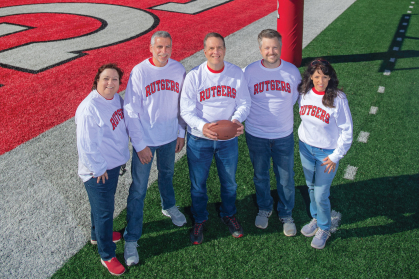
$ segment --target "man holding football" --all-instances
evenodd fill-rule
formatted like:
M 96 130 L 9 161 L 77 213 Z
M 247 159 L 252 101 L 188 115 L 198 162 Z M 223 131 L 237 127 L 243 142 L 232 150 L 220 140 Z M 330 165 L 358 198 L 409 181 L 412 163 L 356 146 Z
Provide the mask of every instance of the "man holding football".
M 208 33 L 204 40 L 204 51 L 207 61 L 191 70 L 186 77 L 182 91 L 180 106 L 181 110 L 181 115 L 187 124 L 187 155 L 191 184 L 192 211 L 195 223 L 190 233 L 190 239 L 193 244 L 201 244 L 203 240 L 203 230 L 208 218 L 208 212 L 206 208 L 208 200 L 206 184 L 212 160 L 215 156 L 221 187 L 221 202 L 220 213 L 222 222 L 227 225 L 233 237 L 238 238 L 243 236 L 243 230 L 235 215 L 237 211 L 235 205 L 237 184 L 235 178 L 238 160 L 238 136 L 243 133 L 244 128 L 241 122 L 245 120 L 249 112 L 250 106 L 250 98 L 242 69 L 224 60 L 226 49 L 224 39 L 219 33 Z M 227 140 L 221 140 L 216 132 L 217 120 L 228 120 L 239 125 L 235 137 Z
M 252 63 L 244 69 L 244 73 L 250 93 L 252 103 L 249 115 L 246 120 L 246 141 L 248 146 L 250 158 L 254 168 L 254 181 L 259 212 L 256 217 L 255 226 L 262 229 L 268 228 L 268 218 L 272 215 L 273 205 L 273 199 L 270 193 L 270 177 L 269 172 L 272 158 L 279 199 L 277 207 L 279 218 L 283 225 L 283 231 L 286 236 L 295 236 L 296 228 L 292 216 L 292 212 L 294 205 L 295 192 L 293 167 L 294 161 L 293 116 L 293 106 L 297 100 L 299 95 L 297 87 L 301 80 L 301 76 L 297 68 L 292 64 L 280 59 L 282 42 L 281 35 L 276 31 L 269 28 L 260 32 L 258 39 L 260 51 L 263 59 Z

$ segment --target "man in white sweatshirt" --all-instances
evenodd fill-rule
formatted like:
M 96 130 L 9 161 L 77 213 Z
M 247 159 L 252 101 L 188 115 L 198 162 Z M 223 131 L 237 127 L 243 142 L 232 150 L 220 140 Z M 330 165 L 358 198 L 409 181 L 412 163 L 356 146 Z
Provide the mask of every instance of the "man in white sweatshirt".
M 277 207 L 279 217 L 283 224 L 283 231 L 286 236 L 295 236 L 296 228 L 292 216 L 292 212 L 294 205 L 295 192 L 293 167 L 294 161 L 293 116 L 293 107 L 299 96 L 297 87 L 301 80 L 301 76 L 297 68 L 292 64 L 280 59 L 282 42 L 281 35 L 276 31 L 269 28 L 260 32 L 258 39 L 260 51 L 263 59 L 252 63 L 244 69 L 244 73 L 250 93 L 252 103 L 250 112 L 246 120 L 246 139 L 250 156 L 254 169 L 254 181 L 259 211 L 255 221 L 256 228 L 266 229 L 268 225 L 268 219 L 272 213 L 273 207 L 273 200 L 270 190 L 270 177 L 269 173 L 271 157 L 273 162 L 273 169 L 275 174 L 279 199 Z
M 182 64 L 170 58 L 172 50 L 172 40 L 170 34 L 164 31 L 157 31 L 151 38 L 150 50 L 152 57 L 145 60 L 133 68 L 127 85 L 124 103 L 124 111 L 128 131 L 134 151 L 132 161 L 132 180 L 127 201 L 127 226 L 124 234 L 125 244 L 124 257 L 128 266 L 137 264 L 139 260 L 137 248 L 137 241 L 141 237 L 142 231 L 144 201 L 146 194 L 150 170 L 155 153 L 157 157 L 158 183 L 162 206 L 162 213 L 171 218 L 173 223 L 178 226 L 186 225 L 186 217 L 177 209 L 172 181 L 174 170 L 175 153 L 180 152 L 184 145 L 184 139 L 186 125 L 179 115 L 179 98 L 185 76 L 185 70 Z
M 191 70 L 186 77 L 181 96 L 181 116 L 188 125 L 187 144 L 187 154 L 191 185 L 192 211 L 195 220 L 195 224 L 190 233 L 190 239 L 193 244 L 201 244 L 203 240 L 203 232 L 204 224 L 208 218 L 208 212 L 206 208 L 208 200 L 206 182 L 213 157 L 215 157 L 221 188 L 221 202 L 220 213 L 223 223 L 227 225 L 233 237 L 238 238 L 243 236 L 243 230 L 235 215 L 237 211 L 235 205 L 237 185 L 235 179 L 238 160 L 238 136 L 243 133 L 244 126 L 240 123 L 245 120 L 249 112 L 250 106 L 250 98 L 243 73 L 240 68 L 223 60 L 226 50 L 223 36 L 217 33 L 208 33 L 204 40 L 204 51 L 207 61 Z M 219 120 L 229 120 L 239 125 L 236 136 L 232 139 L 223 141 L 218 139 L 217 134 L 210 129 Z

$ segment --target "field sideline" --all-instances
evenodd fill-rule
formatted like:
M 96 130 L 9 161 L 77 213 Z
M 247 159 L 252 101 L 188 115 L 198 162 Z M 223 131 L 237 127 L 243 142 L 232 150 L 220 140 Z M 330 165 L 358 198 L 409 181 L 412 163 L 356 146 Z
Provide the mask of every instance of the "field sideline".
M 129 268 L 124 276 L 132 278 L 252 278 L 257 277 L 278 278 L 418 278 L 419 217 L 417 211 L 419 177 L 418 146 L 419 128 L 418 106 L 419 46 L 418 4 L 405 0 L 385 0 L 378 3 L 372 0 L 340 1 L 337 8 L 331 0 L 314 1 L 306 0 L 305 20 L 310 18 L 310 24 L 305 21 L 303 64 L 320 55 L 329 60 L 336 69 L 343 91 L 347 94 L 354 122 L 354 142 L 347 156 L 342 160 L 331 191 L 332 209 L 342 214 L 342 220 L 337 232 L 333 234 L 324 250 L 318 251 L 310 247 L 310 240 L 298 233 L 296 237 L 285 237 L 276 213 L 271 216 L 268 229 L 262 231 L 253 226 L 257 211 L 252 178 L 252 169 L 244 137 L 239 138 L 239 169 L 237 173 L 238 190 L 237 205 L 239 218 L 245 230 L 245 238 L 233 239 L 218 218 L 219 184 L 216 168 L 212 166 L 208 183 L 210 221 L 203 245 L 191 246 L 187 235 L 191 225 L 189 182 L 186 158 L 179 156 L 175 168 L 174 186 L 178 205 L 187 216 L 188 224 L 178 229 L 161 212 L 158 190 L 154 182 L 148 192 L 144 215 L 143 237 L 139 240 L 140 264 Z M 0 278 L 104 278 L 111 277 L 101 265 L 95 246 L 86 243 L 89 229 L 88 202 L 81 184 L 75 176 L 74 122 L 70 119 L 0 157 L 2 193 L 5 202 L 0 203 L 2 240 Z M 226 36 L 227 60 L 242 67 L 259 58 L 255 36 L 263 28 L 275 28 L 275 13 L 270 14 Z M 307 206 L 307 193 L 298 152 L 298 137 L 296 133 L 300 120 L 295 106 L 295 160 L 296 204 L 293 214 L 298 230 L 309 221 Z M 126 225 L 125 218 L 126 195 L 130 180 L 129 173 L 120 180 L 117 198 L 114 229 L 122 231 Z M 187 71 L 204 60 L 203 54 L 198 52 L 182 60 Z M 117 257 L 123 262 L 123 241 L 117 244 Z M 276 200 L 275 179 L 271 174 L 272 192 Z M 17 170 L 23 177 L 17 175 L 6 169 Z M 46 177 L 32 182 L 31 177 Z M 131 68 L 126 67 L 126 79 Z M 353 175 L 352 180 L 343 178 Z

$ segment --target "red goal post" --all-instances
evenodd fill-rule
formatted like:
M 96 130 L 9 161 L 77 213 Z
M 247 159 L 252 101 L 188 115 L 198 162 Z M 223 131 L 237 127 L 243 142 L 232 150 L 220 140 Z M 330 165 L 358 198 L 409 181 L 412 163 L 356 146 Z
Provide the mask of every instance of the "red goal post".
M 282 42 L 281 59 L 294 64 L 295 66 L 299 67 L 301 63 L 302 59 L 302 48 L 303 26 L 304 0 L 277 0 L 278 13 L 277 26 L 277 31 L 281 34 L 282 38 Z

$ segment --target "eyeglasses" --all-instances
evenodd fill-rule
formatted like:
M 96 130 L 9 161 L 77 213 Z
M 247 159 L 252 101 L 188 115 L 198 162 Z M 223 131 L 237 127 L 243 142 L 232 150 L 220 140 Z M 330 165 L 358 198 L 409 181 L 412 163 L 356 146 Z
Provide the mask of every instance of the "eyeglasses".
M 319 64 L 321 64 L 325 66 L 330 65 L 330 63 L 326 60 L 314 60 L 311 64 L 311 66 L 315 66 Z

